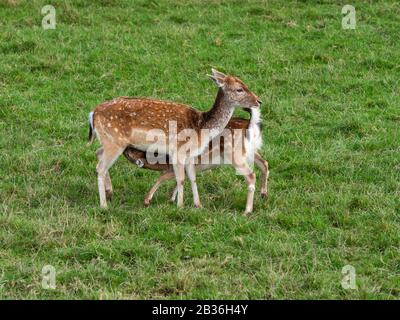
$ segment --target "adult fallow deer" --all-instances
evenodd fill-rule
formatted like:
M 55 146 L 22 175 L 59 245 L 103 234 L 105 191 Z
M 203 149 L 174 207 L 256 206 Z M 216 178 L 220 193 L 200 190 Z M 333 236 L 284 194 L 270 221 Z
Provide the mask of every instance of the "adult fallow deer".
M 90 126 L 89 131 L 89 143 L 93 142 L 96 135 L 102 146 L 97 152 L 98 162 L 96 169 L 98 174 L 98 184 L 101 207 L 107 207 L 106 193 L 107 187 L 110 183 L 110 177 L 108 171 L 116 160 L 128 146 L 147 152 L 151 148 L 156 148 L 159 152 L 167 155 L 174 160 L 172 165 L 177 185 L 177 207 L 183 206 L 183 184 L 186 172 L 191 182 L 194 203 L 197 208 L 201 206 L 196 183 L 196 175 L 194 163 L 190 160 L 202 153 L 212 139 L 221 133 L 230 119 L 236 107 L 253 108 L 258 108 L 261 102 L 257 96 L 251 92 L 241 80 L 233 76 L 228 76 L 213 69 L 211 78 L 219 88 L 214 104 L 208 112 L 202 112 L 183 104 L 144 98 L 121 97 L 98 105 L 89 115 Z M 186 129 L 190 129 L 196 133 L 197 139 L 192 139 L 189 154 L 185 146 L 187 140 L 172 139 L 171 136 L 175 136 Z M 156 142 L 148 136 L 153 136 L 154 130 L 161 131 L 167 139 L 160 139 Z M 202 134 L 202 131 L 208 131 L 207 135 Z M 240 168 L 244 173 L 247 168 Z M 170 123 L 174 123 L 173 128 Z

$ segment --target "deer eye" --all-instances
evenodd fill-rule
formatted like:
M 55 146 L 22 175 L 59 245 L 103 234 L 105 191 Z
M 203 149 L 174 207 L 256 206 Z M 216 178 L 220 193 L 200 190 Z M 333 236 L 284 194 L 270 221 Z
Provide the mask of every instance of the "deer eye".
M 240 89 L 236 89 L 236 92 L 240 93 L 244 91 L 242 88 L 238 88 Z

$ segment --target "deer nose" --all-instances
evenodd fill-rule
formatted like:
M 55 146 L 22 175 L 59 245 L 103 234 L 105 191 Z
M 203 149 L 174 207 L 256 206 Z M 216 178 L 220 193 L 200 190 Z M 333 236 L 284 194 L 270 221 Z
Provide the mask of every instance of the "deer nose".
M 260 106 L 262 103 L 262 101 L 258 99 L 257 101 L 259 104 Z

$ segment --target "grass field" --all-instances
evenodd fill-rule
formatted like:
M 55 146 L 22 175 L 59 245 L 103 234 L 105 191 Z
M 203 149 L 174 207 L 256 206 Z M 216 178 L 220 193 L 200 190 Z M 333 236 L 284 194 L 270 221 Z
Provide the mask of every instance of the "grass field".
M 400 84 L 400 3 L 393 1 L 258 1 L 143 0 L 43 1 L 0 0 L 0 299 L 37 299 L 187 298 L 300 299 L 330 298 L 349 299 L 398 299 L 400 295 Z M 142 206 L 144 195 L 158 174 L 135 168 L 122 157 L 110 171 L 114 187 L 114 197 L 108 210 L 99 209 L 96 173 L 95 146 L 87 147 L 87 114 L 99 103 L 117 96 L 147 96 L 188 103 L 202 110 L 210 108 L 216 94 L 216 86 L 205 77 L 212 67 L 240 76 L 263 101 L 264 145 L 261 153 L 270 163 L 270 197 L 266 202 L 256 193 L 254 215 L 248 219 L 240 214 L 245 208 L 246 185 L 230 166 L 199 174 L 198 182 L 204 209 L 193 209 L 189 184 L 185 192 L 185 209 L 178 209 L 168 201 L 173 183 L 163 186 L 149 209 Z M 357 22 L 356 30 L 343 30 L 341 8 L 348 3 L 355 5 Z M 49 2 L 56 8 L 56 30 L 43 30 L 41 8 Z M 55 290 L 43 290 L 41 269 L 45 264 L 54 266 L 57 273 Z M 357 290 L 346 290 L 341 287 L 342 269 L 346 264 L 355 267 Z

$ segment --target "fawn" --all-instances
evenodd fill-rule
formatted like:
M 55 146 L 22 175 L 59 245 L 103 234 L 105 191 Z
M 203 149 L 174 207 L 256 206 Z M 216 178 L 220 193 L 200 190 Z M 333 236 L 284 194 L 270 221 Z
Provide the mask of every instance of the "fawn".
M 268 195 L 268 188 L 267 186 L 269 174 L 269 169 L 268 162 L 257 152 L 261 149 L 262 141 L 261 129 L 262 129 L 259 109 L 246 109 L 250 114 L 250 120 L 239 118 L 231 118 L 226 128 L 230 130 L 240 129 L 245 130 L 245 153 L 238 154 L 247 158 L 239 162 L 241 163 L 251 160 L 247 157 L 252 157 L 252 152 L 254 152 L 254 162 L 261 171 L 262 175 L 261 190 L 261 196 L 266 198 Z M 159 171 L 163 172 L 145 197 L 144 204 L 148 206 L 162 182 L 172 179 L 174 176 L 171 164 L 149 163 L 146 158 L 146 153 L 131 147 L 127 147 L 124 151 L 124 156 L 132 163 L 141 168 Z M 254 183 L 255 176 L 251 175 L 247 178 L 248 190 L 247 201 L 245 214 L 251 213 L 253 208 L 254 189 L 251 187 Z M 200 159 L 195 166 L 196 172 L 214 168 L 219 165 L 216 161 L 209 165 L 202 165 Z M 224 140 L 217 137 L 219 150 L 219 155 L 224 155 Z M 211 141 L 203 153 L 211 153 L 214 149 Z M 175 201 L 177 190 L 175 186 L 171 201 Z M 219 159 L 220 164 L 224 163 L 223 159 Z M 235 168 L 236 161 L 231 163 Z
M 262 104 L 259 98 L 249 90 L 243 82 L 236 77 L 226 75 L 212 68 L 211 78 L 219 88 L 214 104 L 208 112 L 202 112 L 184 104 L 145 98 L 138 98 L 122 97 L 100 104 L 89 115 L 89 145 L 93 142 L 96 135 L 102 146 L 96 153 L 98 160 L 97 166 L 100 207 L 107 208 L 106 190 L 110 191 L 111 180 L 108 171 L 113 164 L 129 145 L 144 152 L 154 148 L 167 155 L 174 160 L 172 165 L 177 185 L 177 207 L 183 207 L 183 184 L 186 172 L 191 183 L 194 205 L 201 208 L 200 200 L 197 189 L 195 166 L 190 160 L 202 153 L 212 139 L 219 135 L 227 125 L 236 107 L 257 108 Z M 191 139 L 191 152 L 188 154 L 186 147 L 187 139 L 176 139 L 177 134 L 189 128 L 196 133 L 197 139 Z M 149 139 L 154 130 L 160 131 L 169 139 Z M 240 169 L 244 172 L 249 171 L 244 163 Z M 208 135 L 203 135 L 200 131 L 207 131 Z M 174 128 L 170 124 L 174 122 Z

